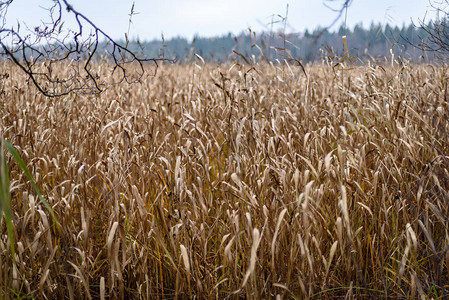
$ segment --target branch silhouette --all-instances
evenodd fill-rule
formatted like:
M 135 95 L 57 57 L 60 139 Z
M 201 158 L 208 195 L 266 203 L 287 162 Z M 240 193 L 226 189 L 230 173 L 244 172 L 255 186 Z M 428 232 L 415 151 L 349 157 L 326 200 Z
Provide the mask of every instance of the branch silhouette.
M 129 40 L 123 46 L 100 28 L 84 14 L 75 9 L 73 5 L 66 0 L 53 0 L 53 5 L 47 9 L 51 19 L 32 29 L 26 27 L 24 34 L 19 22 L 16 28 L 6 28 L 8 9 L 15 0 L 0 1 L 0 55 L 7 58 L 20 68 L 43 95 L 50 97 L 60 97 L 71 93 L 92 94 L 101 93 L 110 83 L 106 82 L 93 67 L 95 61 L 103 60 L 111 65 L 112 84 L 123 82 L 132 83 L 139 82 L 146 73 L 154 76 L 161 61 L 173 61 L 167 58 L 150 58 L 128 48 Z M 65 28 L 65 21 L 70 17 L 74 18 L 75 27 L 67 30 Z M 155 69 L 151 74 L 147 69 L 148 64 Z M 64 68 L 55 68 L 60 64 L 64 64 Z M 100 53 L 100 48 L 109 50 Z

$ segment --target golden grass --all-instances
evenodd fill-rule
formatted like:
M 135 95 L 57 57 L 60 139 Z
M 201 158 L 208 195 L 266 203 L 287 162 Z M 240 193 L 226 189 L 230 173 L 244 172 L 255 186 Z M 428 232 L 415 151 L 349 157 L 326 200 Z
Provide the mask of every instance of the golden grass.
M 308 77 L 297 67 L 285 65 L 256 65 L 254 69 L 239 65 L 161 66 L 156 76 L 136 85 L 117 84 L 98 96 L 70 96 L 58 99 L 46 99 L 11 65 L 3 64 L 1 68 L 11 76 L 0 82 L 1 135 L 18 149 L 61 224 L 61 232 L 56 229 L 50 216 L 17 166 L 10 160 L 10 171 L 16 256 L 13 261 L 4 223 L 0 243 L 0 298 L 24 297 L 69 299 L 142 298 L 290 298 L 384 297 L 417 298 L 448 296 L 449 232 L 449 136 L 447 91 L 448 73 L 444 67 L 419 65 L 386 67 L 369 65 L 360 67 L 313 65 L 306 67 Z M 98 72 L 107 76 L 108 68 L 98 65 Z

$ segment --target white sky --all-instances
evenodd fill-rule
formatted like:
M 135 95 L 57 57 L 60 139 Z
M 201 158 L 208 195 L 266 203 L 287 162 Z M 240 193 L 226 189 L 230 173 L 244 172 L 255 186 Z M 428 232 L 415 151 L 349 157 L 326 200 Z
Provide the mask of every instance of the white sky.
M 196 34 L 203 36 L 214 36 L 226 34 L 230 32 L 237 34 L 250 28 L 257 33 L 268 29 L 273 15 L 285 15 L 287 4 L 289 4 L 288 19 L 288 32 L 303 32 L 307 27 L 310 31 L 319 26 L 329 26 L 337 14 L 324 6 L 322 0 L 157 0 L 69 0 L 75 9 L 83 13 L 113 38 L 123 38 L 128 29 L 131 6 L 135 1 L 135 10 L 138 14 L 133 17 L 129 35 L 134 38 L 138 37 L 142 40 L 160 39 L 162 32 L 166 39 L 178 36 L 183 36 L 190 39 Z M 411 19 L 416 23 L 424 18 L 427 10 L 426 20 L 435 16 L 435 12 L 431 8 L 428 0 L 354 0 L 348 11 L 347 21 L 350 28 L 361 21 L 366 28 L 373 22 L 388 23 L 395 25 L 409 24 Z M 31 29 L 40 24 L 40 20 L 48 20 L 48 12 L 38 6 L 47 7 L 51 6 L 52 0 L 14 0 L 10 7 L 7 16 L 8 25 L 16 24 L 18 20 L 26 22 Z M 340 7 L 343 0 L 336 0 L 333 7 Z M 73 20 L 68 20 L 65 24 L 73 24 Z M 343 17 L 335 27 L 339 26 L 343 21 Z M 279 29 L 282 25 L 276 24 L 275 29 Z M 277 16 L 273 20 L 280 20 Z

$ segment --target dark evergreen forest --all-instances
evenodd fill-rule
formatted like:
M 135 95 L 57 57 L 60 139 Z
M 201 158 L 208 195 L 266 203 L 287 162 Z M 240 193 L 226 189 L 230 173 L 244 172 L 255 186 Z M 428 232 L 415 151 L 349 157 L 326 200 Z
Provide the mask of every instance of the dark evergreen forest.
M 292 33 L 284 34 L 282 30 L 271 32 L 258 33 L 248 30 L 237 35 L 230 34 L 214 37 L 206 37 L 196 36 L 191 40 L 181 37 L 174 38 L 167 40 L 163 39 L 159 40 L 130 42 L 128 47 L 150 57 L 160 57 L 174 59 L 178 62 L 187 62 L 199 59 L 197 54 L 206 61 L 220 63 L 243 58 L 234 52 L 237 52 L 250 61 L 254 60 L 258 61 L 262 60 L 271 61 L 280 60 L 284 58 L 300 60 L 304 63 L 326 59 L 340 59 L 345 56 L 342 36 L 346 35 L 349 53 L 353 60 L 362 62 L 368 60 L 380 62 L 394 55 L 403 59 L 415 61 L 430 61 L 435 58 L 435 54 L 424 51 L 420 46 L 427 37 L 427 32 L 420 27 L 410 24 L 401 28 L 378 24 L 372 24 L 368 29 L 360 25 L 346 29 L 342 26 L 336 31 L 319 28 L 301 33 Z

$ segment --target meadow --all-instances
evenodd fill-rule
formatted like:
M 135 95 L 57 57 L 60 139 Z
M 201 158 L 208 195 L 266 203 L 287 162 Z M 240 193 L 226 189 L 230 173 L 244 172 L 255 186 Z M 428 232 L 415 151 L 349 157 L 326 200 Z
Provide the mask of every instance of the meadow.
M 17 149 L 56 216 L 60 228 L 37 197 L 28 180 L 11 157 L 7 156 L 10 171 L 15 251 L 13 255 L 3 220 L 0 241 L 0 298 L 73 299 L 118 299 L 194 298 L 205 299 L 248 298 L 308 299 L 371 298 L 437 299 L 449 296 L 449 99 L 447 66 L 410 63 L 394 62 L 382 65 L 311 64 L 302 69 L 286 62 L 273 64 L 227 64 L 161 65 L 155 77 L 149 76 L 140 84 L 120 84 L 112 86 L 99 95 L 70 95 L 53 99 L 42 96 L 20 71 L 11 64 L 2 63 L 2 71 L 10 75 L 0 80 L 0 134 Z M 95 65 L 98 73 L 108 76 L 110 70 L 104 65 Z

